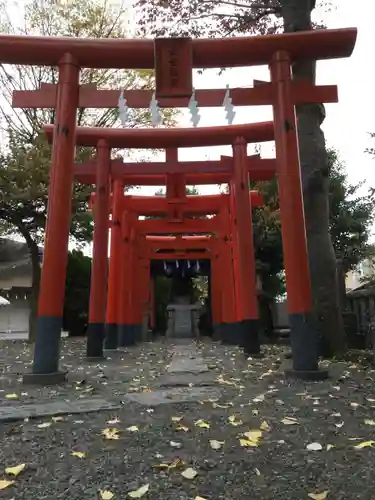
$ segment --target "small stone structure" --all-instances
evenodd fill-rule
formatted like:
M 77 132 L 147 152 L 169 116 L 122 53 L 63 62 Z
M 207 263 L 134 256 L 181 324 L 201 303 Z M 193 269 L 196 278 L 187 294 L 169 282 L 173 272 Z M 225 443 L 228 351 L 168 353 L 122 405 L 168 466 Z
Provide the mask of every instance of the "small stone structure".
M 168 319 L 166 337 L 177 337 L 181 338 L 198 337 L 199 335 L 198 322 L 200 305 L 184 304 L 169 304 L 167 308 Z

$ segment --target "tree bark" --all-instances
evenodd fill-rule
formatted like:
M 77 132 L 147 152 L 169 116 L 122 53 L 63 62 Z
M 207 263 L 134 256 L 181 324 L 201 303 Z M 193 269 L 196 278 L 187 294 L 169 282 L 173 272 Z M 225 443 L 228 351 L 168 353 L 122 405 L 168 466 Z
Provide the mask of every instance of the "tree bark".
M 305 215 L 310 270 L 312 291 L 321 345 L 322 354 L 326 356 L 336 355 L 345 351 L 345 338 L 339 298 L 336 260 L 329 229 L 328 166 L 324 134 L 320 127 L 326 115 L 323 104 L 298 105 L 296 110 L 298 123 L 299 144 Z M 284 22 L 284 32 L 293 32 L 312 29 L 311 18 L 311 13 L 315 6 L 315 0 L 280 0 Z M 305 61 L 294 65 L 293 70 L 293 78 L 308 78 L 315 82 L 316 62 L 310 61 Z
M 35 342 L 36 334 L 36 326 L 38 305 L 39 287 L 40 285 L 41 271 L 38 246 L 28 230 L 23 226 L 17 227 L 24 238 L 27 244 L 31 260 L 32 268 L 32 280 L 31 293 L 29 297 L 29 305 L 30 309 L 29 314 L 29 328 L 28 341 L 31 343 Z

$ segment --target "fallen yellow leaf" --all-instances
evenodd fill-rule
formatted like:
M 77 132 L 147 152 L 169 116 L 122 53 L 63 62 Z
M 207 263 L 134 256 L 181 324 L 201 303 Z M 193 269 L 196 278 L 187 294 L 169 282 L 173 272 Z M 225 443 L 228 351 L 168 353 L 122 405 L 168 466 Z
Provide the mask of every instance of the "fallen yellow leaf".
M 143 486 L 134 491 L 128 493 L 128 496 L 131 498 L 136 498 L 136 499 L 140 498 L 148 492 L 149 488 L 149 484 L 147 484 Z
M 362 442 L 357 445 L 354 446 L 355 449 L 362 449 L 368 447 L 372 447 L 375 442 L 375 441 L 364 441 L 366 442 Z
M 115 495 L 111 492 L 107 490 L 99 490 L 99 492 L 101 500 L 111 500 L 114 496 Z
M 228 422 L 233 426 L 239 426 L 243 424 L 242 420 L 236 420 L 236 416 L 234 415 L 232 415 L 228 417 Z
M 254 442 L 258 442 L 262 435 L 262 431 L 258 430 L 253 430 L 243 433 L 245 437 Z
M 269 425 L 266 421 L 263 421 L 260 426 L 260 429 L 267 432 L 270 431 L 271 427 Z
M 106 438 L 104 439 L 113 440 L 118 440 L 119 438 L 119 430 L 115 428 L 107 428 L 103 429 L 101 434 Z
M 214 403 L 212 404 L 213 408 L 215 408 L 226 409 L 234 405 L 232 404 L 234 403 L 222 404 Z
M 200 496 L 196 496 L 194 500 L 206 500 L 206 499 Z
M 5 468 L 5 473 L 11 475 L 16 476 L 14 477 L 18 476 L 18 474 L 24 470 L 26 466 L 25 463 L 23 463 L 13 467 L 9 467 Z
M 70 455 L 81 459 L 85 457 L 87 455 L 83 452 L 76 451 L 72 451 Z
M 37 427 L 40 428 L 47 428 L 51 426 L 53 424 L 50 422 L 43 422 L 45 423 L 38 424 Z
M 191 480 L 195 478 L 198 473 L 197 472 L 197 471 L 192 468 L 188 468 L 180 474 L 187 479 Z
M 178 468 L 185 466 L 185 462 L 184 461 L 180 459 L 177 459 L 175 460 L 169 464 L 167 463 L 161 463 L 155 466 L 156 468 L 165 469 L 169 469 L 167 470 Z
M 180 425 L 176 427 L 177 432 L 178 431 L 182 431 L 187 432 L 189 431 L 189 428 L 185 426 Z
M 199 420 L 195 422 L 195 424 L 197 427 L 209 429 L 210 428 L 210 424 L 207 422 L 201 419 L 199 419 Z
M 366 425 L 375 426 L 375 422 L 374 420 L 366 419 L 364 422 Z
M 210 440 L 209 441 L 210 445 L 212 449 L 217 450 L 221 449 L 221 448 L 225 442 L 223 441 L 219 441 L 212 439 Z
M 253 402 L 263 402 L 265 400 L 265 396 L 266 395 L 262 394 L 258 396 L 253 399 Z
M 298 424 L 298 422 L 295 418 L 289 417 L 287 417 L 281 420 L 281 422 L 285 425 L 294 425 Z
M 308 496 L 310 498 L 313 500 L 324 500 L 327 498 L 329 491 L 323 491 L 325 492 L 317 493 L 309 493 Z
M 240 439 L 240 445 L 243 447 L 258 447 L 258 443 L 247 439 Z
M 125 430 L 132 432 L 138 432 L 139 428 L 138 427 L 134 425 L 135 426 L 130 426 Z
M 9 394 L 7 394 L 6 393 L 5 398 L 10 399 L 18 399 L 19 396 L 17 395 L 19 394 L 13 393 Z
M 181 416 L 172 416 L 171 419 L 174 422 L 179 422 L 184 418 Z
M 329 451 L 334 448 L 335 448 L 335 446 L 331 444 L 327 444 L 327 448 L 326 446 L 327 451 Z
M 2 490 L 12 485 L 13 483 L 14 485 L 14 481 L 7 480 L 3 479 L 4 480 L 0 480 L 0 490 Z

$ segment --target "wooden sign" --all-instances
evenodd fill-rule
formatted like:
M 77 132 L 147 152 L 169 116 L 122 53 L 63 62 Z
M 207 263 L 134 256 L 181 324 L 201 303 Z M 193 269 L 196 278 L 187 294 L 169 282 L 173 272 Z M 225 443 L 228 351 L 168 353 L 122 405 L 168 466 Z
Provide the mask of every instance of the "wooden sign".
M 190 97 L 193 89 L 192 80 L 192 42 L 191 38 L 155 38 L 154 43 L 155 71 L 156 85 L 156 98 L 165 97 Z

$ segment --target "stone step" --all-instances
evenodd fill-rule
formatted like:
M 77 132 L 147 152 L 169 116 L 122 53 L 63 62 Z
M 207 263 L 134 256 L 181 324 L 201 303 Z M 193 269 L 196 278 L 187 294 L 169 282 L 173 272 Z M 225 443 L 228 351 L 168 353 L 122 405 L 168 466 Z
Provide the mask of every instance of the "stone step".
M 29 404 L 10 406 L 0 406 L 0 421 L 4 422 L 9 421 L 23 420 L 27 418 L 36 418 L 53 416 L 57 415 L 85 413 L 108 410 L 115 410 L 121 408 L 121 405 L 115 402 L 98 398 L 88 398 L 74 401 L 56 401 L 43 403 Z
M 175 387 L 177 388 L 163 389 L 145 393 L 128 393 L 124 395 L 125 401 L 135 402 L 141 405 L 150 407 L 165 404 L 190 403 L 194 403 L 211 399 L 220 399 L 221 394 L 218 388 L 208 387 L 199 387 L 185 388 Z

